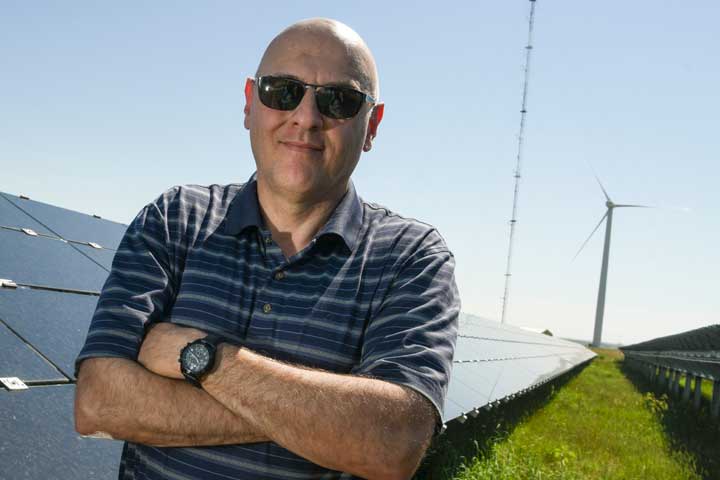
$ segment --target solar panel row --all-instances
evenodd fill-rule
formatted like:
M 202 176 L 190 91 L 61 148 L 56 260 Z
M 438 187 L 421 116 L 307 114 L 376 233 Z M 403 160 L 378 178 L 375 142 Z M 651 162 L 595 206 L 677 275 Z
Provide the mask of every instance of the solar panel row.
M 0 319 L 0 346 L 4 352 L 0 360 L 0 377 L 16 377 L 30 387 L 24 391 L 0 391 L 0 416 L 4 433 L 0 446 L 0 478 L 108 478 L 117 470 L 121 443 L 81 438 L 75 433 L 72 423 L 72 407 L 74 392 L 73 361 L 81 346 L 102 285 L 110 269 L 113 256 L 124 231 L 124 225 L 0 192 L 0 280 Z M 517 395 L 546 382 L 591 359 L 595 355 L 581 345 L 462 314 L 453 372 L 445 407 L 445 421 L 461 420 L 478 409 Z
M 686 377 L 683 392 L 683 398 L 689 401 L 691 384 L 694 389 L 694 404 L 697 409 L 702 405 L 702 387 L 703 379 L 711 383 L 713 392 L 710 408 L 713 418 L 720 418 L 720 324 L 718 324 L 651 340 L 621 348 L 625 357 L 625 363 L 628 367 L 648 376 L 651 381 L 656 383 L 662 388 L 667 388 L 672 395 L 680 395 L 680 377 Z
M 74 392 L 73 361 L 83 342 L 99 291 L 109 271 L 114 252 L 125 229 L 123 225 L 0 192 L 0 278 L 8 280 L 0 290 L 0 346 L 3 352 L 0 362 L 0 377 L 17 378 L 30 388 L 16 391 L 0 391 L 0 415 L 3 433 L 0 443 L 0 478 L 110 478 L 119 466 L 121 443 L 82 438 L 74 432 L 72 411 Z
M 523 393 L 547 382 L 592 359 L 596 354 L 579 344 L 482 319 L 468 314 L 461 314 L 459 334 L 455 354 L 452 376 L 445 405 L 445 420 L 461 419 L 484 407 Z

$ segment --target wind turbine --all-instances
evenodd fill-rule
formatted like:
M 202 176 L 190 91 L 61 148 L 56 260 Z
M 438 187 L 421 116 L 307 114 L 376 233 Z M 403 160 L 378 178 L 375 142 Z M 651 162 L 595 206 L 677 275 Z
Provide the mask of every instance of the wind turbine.
M 580 248 L 573 260 L 578 256 L 598 229 L 604 220 L 606 220 L 605 238 L 603 252 L 601 272 L 600 279 L 597 302 L 594 332 L 592 346 L 599 347 L 601 342 L 606 293 L 607 277 L 612 225 L 613 209 L 626 207 L 633 208 L 653 208 L 645 205 L 616 204 L 612 201 L 597 175 L 594 175 L 605 196 L 607 210 L 604 216 L 600 220 L 595 228 Z

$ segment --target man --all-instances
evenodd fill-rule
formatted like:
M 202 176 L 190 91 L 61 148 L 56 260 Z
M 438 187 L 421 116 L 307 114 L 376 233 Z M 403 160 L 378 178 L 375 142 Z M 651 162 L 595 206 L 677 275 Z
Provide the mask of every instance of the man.
M 78 432 L 125 440 L 120 478 L 408 478 L 413 474 L 440 420 L 454 350 L 459 302 L 453 276 L 454 260 L 438 233 L 431 226 L 399 216 L 359 198 L 349 179 L 363 151 L 369 151 L 383 115 L 374 60 L 363 40 L 348 27 L 330 19 L 312 19 L 292 25 L 270 42 L 254 78 L 246 80 L 245 128 L 249 129 L 257 171 L 246 185 L 175 187 L 142 210 L 127 230 L 101 295 L 85 345 L 77 360 L 79 368 L 75 412 Z

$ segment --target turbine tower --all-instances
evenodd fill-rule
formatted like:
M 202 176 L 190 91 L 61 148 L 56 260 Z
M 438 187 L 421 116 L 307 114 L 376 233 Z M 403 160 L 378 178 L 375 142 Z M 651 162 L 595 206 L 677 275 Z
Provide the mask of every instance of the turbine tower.
M 653 207 L 642 205 L 616 204 L 612 201 L 604 187 L 597 176 L 595 177 L 605 196 L 607 210 L 604 216 L 600 220 L 595 228 L 582 245 L 574 258 L 578 256 L 598 229 L 604 220 L 606 220 L 605 238 L 603 252 L 601 272 L 598 293 L 595 322 L 592 346 L 599 347 L 601 342 L 605 303 L 610 245 L 611 237 L 613 209 L 627 207 L 632 208 L 651 208 Z

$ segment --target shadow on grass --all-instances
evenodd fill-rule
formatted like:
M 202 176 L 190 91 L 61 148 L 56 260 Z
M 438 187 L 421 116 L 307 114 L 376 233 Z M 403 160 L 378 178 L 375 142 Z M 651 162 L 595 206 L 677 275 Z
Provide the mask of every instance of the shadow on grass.
M 645 376 L 629 368 L 627 364 L 618 362 L 618 367 L 622 372 L 633 384 L 638 391 L 646 395 L 648 402 L 656 406 L 653 409 L 657 414 L 670 441 L 673 449 L 688 452 L 694 457 L 699 474 L 706 480 L 720 480 L 720 425 L 718 421 L 711 418 L 707 399 L 703 398 L 704 403 L 699 411 L 695 410 L 690 402 L 686 403 L 679 398 L 674 398 L 665 390 L 661 390 L 657 384 L 652 382 Z
M 469 417 L 463 425 L 457 421 L 450 422 L 446 431 L 441 435 L 435 438 L 414 478 L 416 480 L 442 480 L 454 478 L 465 464 L 477 456 L 485 456 L 496 442 L 501 441 L 511 434 L 517 425 L 551 400 L 559 389 L 583 370 L 589 364 L 585 364 L 522 396 L 488 410 L 482 409 L 476 418 Z

